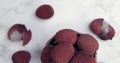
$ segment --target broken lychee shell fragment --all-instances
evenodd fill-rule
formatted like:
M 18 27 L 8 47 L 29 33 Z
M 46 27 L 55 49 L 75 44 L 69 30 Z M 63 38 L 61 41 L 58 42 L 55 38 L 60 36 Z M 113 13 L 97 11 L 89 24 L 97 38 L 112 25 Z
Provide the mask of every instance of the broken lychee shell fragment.
M 18 51 L 12 55 L 12 59 L 13 63 L 29 63 L 30 59 L 31 59 L 31 55 L 30 54 L 28 51 L 20 50 L 22 51 Z
M 8 34 L 8 38 L 13 41 L 19 41 L 23 40 L 23 45 L 26 45 L 31 39 L 32 34 L 31 30 L 27 30 L 26 26 L 23 24 L 16 24 L 14 25 L 9 29 Z
M 31 30 L 29 30 L 30 31 L 26 31 L 24 34 L 23 39 L 23 45 L 25 45 L 30 41 L 32 34 Z

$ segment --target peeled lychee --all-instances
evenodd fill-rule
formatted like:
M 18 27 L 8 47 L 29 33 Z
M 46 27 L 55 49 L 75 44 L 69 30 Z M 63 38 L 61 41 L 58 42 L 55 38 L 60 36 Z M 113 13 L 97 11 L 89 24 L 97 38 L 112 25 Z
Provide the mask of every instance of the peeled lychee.
M 96 59 L 92 56 L 88 56 L 85 52 L 81 51 L 83 52 L 78 52 L 73 58 L 70 63 L 96 63 Z
M 99 46 L 99 45 L 96 39 L 90 35 L 88 34 L 81 34 L 79 38 L 78 37 L 78 41 L 77 44 L 79 48 L 83 50 L 86 54 L 90 55 L 94 55 L 96 52 Z
M 113 27 L 106 22 L 105 22 L 103 18 L 99 18 L 94 20 L 93 21 L 90 25 L 90 29 L 91 29 L 93 33 L 97 34 L 102 40 L 106 40 L 111 39 L 113 38 L 115 34 L 115 29 L 114 31 Z
M 55 39 L 57 43 L 66 43 L 64 42 L 68 43 L 75 44 L 75 43 L 77 40 L 77 32 L 73 30 L 69 29 L 65 29 L 58 31 L 55 36 Z
M 36 16 L 37 16 L 42 19 L 48 19 L 52 17 L 54 13 L 54 11 L 52 7 L 53 6 L 47 5 L 49 4 L 45 4 L 41 6 L 36 10 Z
M 46 46 L 43 50 L 41 55 L 41 59 L 42 63 L 52 63 L 52 59 L 51 58 L 50 53 L 53 47 L 52 45 L 46 45 Z
M 23 51 L 19 51 L 15 53 L 14 53 L 12 57 L 13 63 L 29 63 L 31 58 L 31 56 L 29 52 L 25 51 L 21 50 Z
M 75 50 L 72 44 L 66 43 L 62 43 L 57 45 L 52 49 L 51 53 L 51 57 L 53 61 L 53 62 L 58 63 L 68 63 L 70 61 L 74 54 Z
M 13 41 L 19 41 L 23 40 L 23 45 L 26 45 L 31 39 L 32 34 L 31 30 L 28 30 L 27 32 L 26 26 L 22 24 L 15 24 L 9 29 L 8 34 L 8 38 Z

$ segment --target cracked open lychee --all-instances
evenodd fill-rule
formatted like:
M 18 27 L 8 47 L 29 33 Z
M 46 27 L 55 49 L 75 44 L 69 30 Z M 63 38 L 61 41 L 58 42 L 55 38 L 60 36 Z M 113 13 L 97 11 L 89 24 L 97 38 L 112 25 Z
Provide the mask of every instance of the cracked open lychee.
M 36 16 L 42 19 L 47 19 L 51 18 L 54 14 L 54 11 L 51 5 L 45 4 L 43 5 L 41 5 L 36 11 Z
M 98 49 L 99 45 L 96 39 L 92 36 L 88 34 L 81 34 L 79 37 L 77 42 L 78 48 L 82 49 L 86 54 L 90 55 L 94 55 Z
M 8 34 L 8 38 L 13 41 L 19 41 L 23 40 L 23 45 L 29 44 L 28 43 L 31 39 L 32 34 L 31 30 L 27 30 L 26 26 L 22 24 L 16 24 L 14 25 L 9 29 Z
M 62 43 L 57 45 L 52 49 L 51 53 L 51 57 L 53 60 L 53 62 L 58 63 L 68 63 L 70 61 L 74 54 L 75 50 L 72 44 L 68 43 Z
M 96 63 L 96 59 L 92 56 L 88 56 L 85 52 L 81 51 L 83 52 L 78 52 L 73 58 L 70 63 Z
M 31 56 L 29 52 L 28 51 L 20 50 L 22 51 L 18 51 L 12 55 L 12 59 L 13 63 L 29 63 L 31 58 Z
M 90 25 L 90 29 L 91 29 L 93 33 L 97 34 L 102 40 L 107 40 L 111 39 L 111 41 L 115 34 L 115 31 L 113 27 L 109 24 L 102 18 L 98 18 L 98 19 L 93 20 L 91 24 Z
M 76 44 L 75 43 L 77 40 L 77 32 L 71 29 L 64 29 L 59 31 L 58 31 L 55 36 L 55 39 L 57 43 L 68 43 L 68 42 L 72 44 Z

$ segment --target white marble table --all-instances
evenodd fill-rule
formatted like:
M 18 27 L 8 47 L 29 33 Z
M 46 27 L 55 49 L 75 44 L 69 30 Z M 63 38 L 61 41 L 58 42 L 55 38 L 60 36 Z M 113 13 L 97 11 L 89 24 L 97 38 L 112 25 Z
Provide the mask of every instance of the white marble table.
M 11 57 L 14 52 L 21 50 L 27 50 L 31 53 L 32 57 L 30 63 L 41 63 L 40 60 L 40 54 L 47 41 L 58 31 L 62 29 L 67 28 L 73 29 L 79 32 L 83 33 L 87 33 L 93 35 L 99 42 L 100 46 L 98 51 L 97 52 L 97 63 L 120 63 L 120 24 L 120 0 L 0 0 L 0 63 L 12 63 Z M 89 27 L 90 22 L 96 18 L 103 18 L 115 28 L 116 33 L 115 37 L 111 40 L 105 41 L 103 41 L 90 31 L 88 25 Z M 25 46 L 22 46 L 21 43 L 23 42 L 13 42 L 7 39 L 7 32 L 12 25 L 18 23 L 25 24 L 27 28 L 32 30 L 32 38 L 30 42 L 30 43 Z M 43 4 L 50 4 L 54 9 L 55 13 L 54 15 L 51 19 L 45 20 L 38 19 L 35 15 L 35 12 L 38 7 Z

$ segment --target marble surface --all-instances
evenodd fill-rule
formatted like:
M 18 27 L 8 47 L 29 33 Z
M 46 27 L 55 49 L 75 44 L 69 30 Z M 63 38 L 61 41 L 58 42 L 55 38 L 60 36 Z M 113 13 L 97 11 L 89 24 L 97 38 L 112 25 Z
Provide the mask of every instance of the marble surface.
M 97 52 L 97 63 L 120 63 L 120 23 L 119 19 L 120 21 L 120 0 L 0 0 L 0 63 L 12 63 L 11 57 L 14 52 L 21 50 L 26 50 L 30 52 L 32 56 L 30 63 L 41 63 L 40 59 L 40 55 L 43 48 L 48 40 L 58 31 L 62 29 L 67 28 L 73 29 L 81 33 L 87 33 L 93 35 L 99 42 L 100 46 L 98 51 Z M 104 18 L 105 20 L 106 21 L 113 26 L 116 32 L 115 37 L 111 40 L 104 41 L 100 39 L 94 34 L 90 31 L 88 25 L 89 27 L 90 22 L 96 18 Z M 23 46 L 21 45 L 22 41 L 20 42 L 14 42 L 10 41 L 7 37 L 7 33 L 10 27 L 17 23 L 25 24 L 27 28 L 32 30 L 32 38 L 30 42 L 25 46 Z M 40 19 L 35 16 L 35 12 L 38 7 L 43 4 L 50 4 L 54 9 L 55 13 L 53 17 L 51 19 L 45 20 Z

